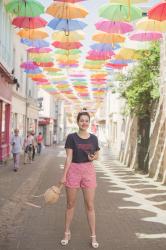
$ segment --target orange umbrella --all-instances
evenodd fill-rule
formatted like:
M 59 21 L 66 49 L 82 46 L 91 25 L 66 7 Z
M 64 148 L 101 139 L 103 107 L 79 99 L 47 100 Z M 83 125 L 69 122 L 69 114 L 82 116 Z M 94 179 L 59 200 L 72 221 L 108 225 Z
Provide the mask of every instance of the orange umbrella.
M 86 9 L 80 6 L 75 4 L 63 3 L 53 3 L 47 8 L 46 13 L 47 13 L 57 18 L 67 19 L 80 18 L 84 18 L 88 13 Z
M 56 41 L 65 42 L 76 42 L 80 40 L 83 40 L 84 38 L 84 33 L 82 32 L 74 31 L 70 31 L 66 36 L 65 32 L 61 31 L 59 32 L 54 32 L 52 35 L 52 39 Z
M 123 43 L 125 41 L 125 37 L 122 35 L 114 33 L 110 34 L 106 33 L 98 33 L 94 35 L 93 35 L 92 39 L 95 41 L 103 43 Z
M 17 34 L 22 38 L 26 38 L 32 40 L 38 39 L 42 39 L 48 37 L 48 36 L 47 32 L 37 29 L 21 29 Z

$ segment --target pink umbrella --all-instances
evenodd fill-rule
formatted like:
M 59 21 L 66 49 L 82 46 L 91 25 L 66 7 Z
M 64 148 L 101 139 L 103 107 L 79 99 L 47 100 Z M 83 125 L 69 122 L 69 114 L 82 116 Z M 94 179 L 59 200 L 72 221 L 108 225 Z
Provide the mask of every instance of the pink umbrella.
M 48 80 L 44 78 L 33 77 L 32 80 L 38 82 L 44 83 L 48 83 Z
M 103 20 L 105 21 L 100 21 L 95 24 L 97 30 L 103 31 L 109 33 L 118 33 L 122 34 L 130 32 L 134 30 L 133 25 L 129 23 L 125 22 L 115 21 L 111 21 Z
M 106 60 L 111 58 L 111 56 L 109 55 L 99 55 L 91 54 L 93 55 L 88 55 L 86 58 L 86 59 L 91 60 Z
M 32 29 L 44 27 L 47 25 L 47 20 L 46 22 L 43 18 L 39 17 L 26 17 L 21 16 L 14 18 L 12 22 L 13 25 L 17 27 L 22 28 Z
M 106 56 L 105 57 L 109 56 L 110 57 L 114 55 L 115 55 L 114 51 L 102 51 L 94 50 L 90 50 L 88 53 L 89 56 L 100 56 L 98 57 L 102 56 L 100 57 L 104 56 L 102 57 Z
M 19 66 L 22 68 L 29 70 L 34 70 L 38 68 L 38 67 L 35 63 L 31 61 L 26 61 L 28 62 L 24 62 Z
M 129 38 L 130 40 L 143 41 L 154 41 L 159 40 L 163 38 L 162 33 L 158 32 L 139 32 L 132 34 Z
M 107 63 L 105 66 L 109 68 L 119 69 L 123 69 L 122 68 L 127 66 L 129 64 L 117 64 Z
M 53 46 L 57 48 L 65 49 L 66 50 L 77 49 L 83 46 L 80 42 L 62 42 L 56 41 L 52 43 Z
M 44 48 L 40 48 L 32 47 L 34 48 L 30 48 L 26 50 L 30 53 L 47 53 L 53 50 L 51 48 L 47 48 L 43 47 Z

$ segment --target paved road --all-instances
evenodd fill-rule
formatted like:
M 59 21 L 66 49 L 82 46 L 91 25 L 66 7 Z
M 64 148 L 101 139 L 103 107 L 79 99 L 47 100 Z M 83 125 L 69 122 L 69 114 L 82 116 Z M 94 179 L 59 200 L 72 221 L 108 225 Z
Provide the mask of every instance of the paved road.
M 76 250 L 86 250 L 91 249 L 90 242 L 89 232 L 86 219 L 81 191 L 79 192 L 77 206 L 72 228 L 72 239 L 70 243 L 67 247 L 61 247 L 60 240 L 63 234 L 64 215 L 65 207 L 65 192 L 63 191 L 61 198 L 57 204 L 50 206 L 43 206 L 43 202 L 41 198 L 33 198 L 31 194 L 39 194 L 44 192 L 48 187 L 57 182 L 61 175 L 65 155 L 62 145 L 55 148 L 57 149 L 50 148 L 45 150 L 42 155 L 38 158 L 30 165 L 23 165 L 18 173 L 14 173 L 9 166 L 1 167 L 0 172 L 0 250 L 59 250 L 63 249 Z M 148 177 L 135 174 L 123 166 L 108 154 L 108 149 L 104 149 L 101 153 L 101 157 L 100 161 L 96 163 L 96 168 L 98 180 L 98 185 L 96 197 L 97 233 L 100 244 L 100 249 L 107 250 L 166 250 L 166 186 L 162 186 L 158 183 L 154 182 Z M 42 208 L 32 207 L 31 203 L 42 206 Z

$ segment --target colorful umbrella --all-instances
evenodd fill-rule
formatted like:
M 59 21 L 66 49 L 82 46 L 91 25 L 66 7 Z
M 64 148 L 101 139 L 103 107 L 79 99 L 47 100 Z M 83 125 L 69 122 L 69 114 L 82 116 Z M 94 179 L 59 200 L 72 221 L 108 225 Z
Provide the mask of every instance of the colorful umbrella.
M 61 32 L 56 32 L 52 34 L 52 39 L 56 41 L 65 42 L 76 42 L 80 40 L 83 40 L 84 38 L 84 34 L 83 32 L 73 31 L 69 32 L 67 36 L 64 32 L 60 31 Z
M 148 2 L 150 0 L 110 0 L 111 3 L 116 3 L 128 5 L 132 4 L 136 4 Z
M 28 53 L 47 53 L 53 50 L 50 48 L 45 47 L 41 48 L 33 48 L 35 47 L 27 49 Z
M 58 2 L 59 1 L 60 2 L 69 3 L 73 3 L 85 1 L 86 0 L 55 0 Z
M 142 19 L 136 23 L 136 28 L 140 30 L 148 31 L 161 32 L 166 32 L 166 21 L 159 21 L 151 19 L 148 19 L 147 17 Z
M 22 68 L 29 70 L 33 70 L 39 68 L 33 63 L 35 62 L 29 61 L 25 62 L 24 62 L 19 66 Z
M 17 34 L 22 38 L 26 38 L 32 40 L 38 39 L 42 39 L 48 37 L 48 33 L 47 32 L 35 29 L 21 29 Z
M 61 30 L 65 32 L 73 31 L 77 30 L 81 30 L 85 28 L 87 25 L 87 24 L 81 21 L 77 20 L 65 19 L 60 19 L 56 18 L 52 20 L 48 23 L 48 25 L 49 27 L 55 30 Z
M 28 74 L 35 74 L 33 75 L 41 73 L 43 71 L 37 67 L 38 68 L 30 69 L 25 69 L 24 72 Z M 35 64 L 35 66 L 36 66 L 36 65 Z
M 133 31 L 133 29 L 134 29 L 132 24 L 125 22 L 111 21 L 107 21 L 103 20 L 105 21 L 99 21 L 99 22 L 95 24 L 97 30 L 103 31 L 109 33 L 118 33 L 122 34 L 127 33 Z
M 81 50 L 77 49 L 68 50 L 58 49 L 54 52 L 57 54 L 68 55 L 74 55 L 82 53 L 81 52 Z
M 131 49 L 127 48 L 123 48 L 119 50 L 118 54 L 115 55 L 115 59 L 131 60 L 135 60 L 140 58 L 140 55 L 138 50 Z
M 114 43 L 121 43 L 125 41 L 125 37 L 123 35 L 112 33 L 113 34 L 103 33 L 99 33 L 94 35 L 93 35 L 92 39 L 98 42 L 105 43 L 109 43 L 113 44 Z
M 33 17 L 38 16 L 43 13 L 44 13 L 44 6 L 39 2 L 35 0 L 9 0 L 11 1 L 7 4 L 6 5 L 6 11 L 18 16 L 22 16 Z
M 101 7 L 99 11 L 99 15 L 104 18 L 114 21 L 128 21 L 128 20 L 132 21 L 138 19 L 142 17 L 142 10 L 139 8 L 131 5 L 130 7 L 130 11 L 129 12 L 129 7 L 126 5 L 119 4 L 113 3 L 111 4 L 106 4 Z
M 66 49 L 64 50 L 78 49 L 83 46 L 80 42 L 62 42 L 64 43 L 56 41 L 52 43 L 53 46 L 57 48 Z
M 13 19 L 12 24 L 17 27 L 22 28 L 32 29 L 44 27 L 48 24 L 47 23 L 43 18 L 39 17 L 17 17 Z
M 48 47 L 49 46 L 49 42 L 42 40 L 38 39 L 40 40 L 31 40 L 24 38 L 23 38 L 19 41 L 22 41 L 20 42 L 30 47 L 37 47 L 35 48 Z
M 162 33 L 158 32 L 139 32 L 132 34 L 129 38 L 130 40 L 141 41 L 155 41 L 159 40 L 163 38 Z
M 45 71 L 50 72 L 57 72 L 62 70 L 58 68 L 57 68 L 44 68 Z
M 147 13 L 148 17 L 151 19 L 157 20 L 160 21 L 165 21 L 166 19 L 166 2 L 161 2 L 163 3 L 159 3 L 154 6 L 150 9 L 149 10 Z
M 65 3 L 67 4 L 61 3 L 53 3 L 47 8 L 46 13 L 51 15 L 57 18 L 68 19 L 80 18 L 84 18 L 88 13 L 87 10 L 80 6 L 75 4 Z
M 120 48 L 120 45 L 115 43 L 112 45 L 113 44 L 101 43 L 96 43 L 90 46 L 93 50 L 102 51 L 110 51 L 115 50 Z
M 52 62 L 34 62 L 34 64 L 40 67 L 53 67 L 54 65 L 54 63 Z

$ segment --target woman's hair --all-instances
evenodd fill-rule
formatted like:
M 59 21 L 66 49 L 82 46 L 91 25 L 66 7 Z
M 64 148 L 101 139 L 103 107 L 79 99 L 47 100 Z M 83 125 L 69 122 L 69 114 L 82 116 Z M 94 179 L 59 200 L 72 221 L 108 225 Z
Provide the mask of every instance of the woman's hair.
M 77 121 L 78 123 L 81 117 L 82 115 L 83 117 L 83 115 L 88 117 L 90 122 L 90 116 L 88 112 L 84 111 L 80 112 L 79 112 L 77 116 Z

